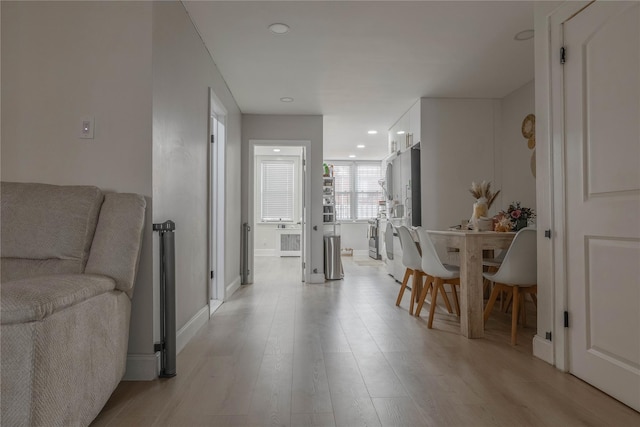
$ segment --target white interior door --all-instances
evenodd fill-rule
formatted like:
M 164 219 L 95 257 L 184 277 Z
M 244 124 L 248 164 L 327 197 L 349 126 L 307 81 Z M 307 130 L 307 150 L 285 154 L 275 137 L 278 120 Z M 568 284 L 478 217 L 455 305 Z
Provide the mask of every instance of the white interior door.
M 306 254 L 305 247 L 305 243 L 306 235 L 305 237 L 306 223 L 306 194 L 305 190 L 306 184 L 306 174 L 307 170 L 306 165 L 306 150 L 303 146 L 301 149 L 301 185 L 300 192 L 301 208 L 300 212 L 301 222 L 301 239 L 300 243 L 301 251 L 301 281 L 305 281 Z
M 596 2 L 562 25 L 566 57 L 564 68 L 565 105 L 567 274 L 569 319 L 569 360 L 571 372 L 635 409 L 640 411 L 640 2 Z
M 218 295 L 216 283 L 217 257 L 217 201 L 218 194 L 217 179 L 217 148 L 214 143 L 218 138 L 218 126 L 219 122 L 215 116 L 211 116 L 210 119 L 210 175 L 210 184 L 209 228 L 210 232 L 209 240 L 210 244 L 209 257 L 210 270 L 209 293 L 210 300 L 215 300 L 220 299 Z
M 209 172 L 208 176 L 209 182 L 209 201 L 208 205 L 209 231 L 209 263 L 210 271 L 206 272 L 209 277 L 208 288 L 210 315 L 222 304 L 226 297 L 225 273 L 224 269 L 225 263 L 225 160 L 226 133 L 225 128 L 227 113 L 222 104 L 211 89 L 209 89 Z

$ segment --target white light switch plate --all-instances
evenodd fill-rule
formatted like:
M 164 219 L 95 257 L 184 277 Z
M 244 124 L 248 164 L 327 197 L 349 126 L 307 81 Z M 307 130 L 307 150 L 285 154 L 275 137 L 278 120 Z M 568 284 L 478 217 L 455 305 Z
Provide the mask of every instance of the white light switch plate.
M 94 118 L 92 117 L 83 117 L 81 120 L 81 127 L 80 138 L 87 139 L 93 139 L 94 137 Z

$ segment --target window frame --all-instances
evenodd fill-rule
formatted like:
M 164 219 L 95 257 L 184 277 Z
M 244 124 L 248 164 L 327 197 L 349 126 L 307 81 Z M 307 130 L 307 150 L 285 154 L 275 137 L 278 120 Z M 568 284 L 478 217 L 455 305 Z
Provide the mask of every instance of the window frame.
M 370 219 L 375 218 L 375 216 L 364 218 L 357 218 L 358 208 L 358 194 L 362 193 L 367 194 L 372 192 L 361 192 L 357 191 L 357 183 L 358 177 L 357 175 L 358 165 L 374 165 L 380 168 L 380 175 L 379 179 L 383 179 L 383 175 L 382 161 L 364 161 L 326 160 L 323 162 L 337 166 L 349 166 L 350 170 L 349 188 L 349 192 L 339 192 L 342 193 L 348 193 L 350 198 L 350 214 L 348 219 L 340 218 L 336 216 L 337 221 L 342 222 L 366 222 Z M 338 195 L 339 193 L 336 188 L 335 194 L 336 206 L 336 215 L 338 212 Z M 382 200 L 384 195 L 381 187 L 377 192 Z

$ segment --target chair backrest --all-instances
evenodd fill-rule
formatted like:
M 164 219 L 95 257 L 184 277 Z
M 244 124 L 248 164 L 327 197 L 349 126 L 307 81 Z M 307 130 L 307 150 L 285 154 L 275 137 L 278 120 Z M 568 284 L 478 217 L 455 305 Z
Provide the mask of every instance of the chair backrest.
M 427 274 L 434 277 L 451 278 L 458 276 L 459 272 L 453 272 L 444 267 L 438 255 L 435 247 L 426 230 L 421 227 L 417 227 L 417 231 L 419 238 L 422 254 L 422 270 Z
M 422 263 L 420 254 L 408 228 L 404 226 L 397 227 L 398 233 L 402 247 L 402 261 L 405 267 L 415 270 L 422 270 Z
M 523 228 L 518 232 L 509 248 L 499 269 L 491 278 L 494 282 L 512 285 L 520 285 L 525 286 L 537 284 L 537 237 L 535 228 Z

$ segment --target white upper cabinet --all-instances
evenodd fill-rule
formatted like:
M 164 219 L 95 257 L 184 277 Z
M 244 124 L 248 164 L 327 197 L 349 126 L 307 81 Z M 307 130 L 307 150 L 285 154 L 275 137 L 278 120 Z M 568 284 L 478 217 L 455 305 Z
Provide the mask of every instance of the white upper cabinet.
M 389 153 L 401 152 L 420 142 L 421 115 L 420 108 L 421 103 L 418 99 L 415 104 L 403 115 L 399 119 L 391 128 L 389 131 Z

